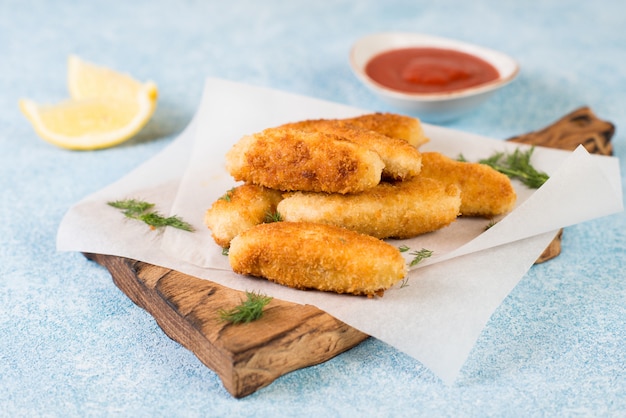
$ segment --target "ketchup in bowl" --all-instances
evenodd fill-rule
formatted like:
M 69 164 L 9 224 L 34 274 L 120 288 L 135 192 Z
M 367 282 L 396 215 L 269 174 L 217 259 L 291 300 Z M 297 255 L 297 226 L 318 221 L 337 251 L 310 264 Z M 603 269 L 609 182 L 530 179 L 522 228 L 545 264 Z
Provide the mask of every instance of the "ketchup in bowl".
M 388 88 L 406 93 L 440 93 L 456 91 L 485 84 L 498 79 L 500 75 L 498 71 L 494 66 L 482 59 L 470 54 L 454 50 L 428 47 L 411 47 L 392 50 L 378 54 L 368 61 L 365 67 L 365 73 L 376 82 Z

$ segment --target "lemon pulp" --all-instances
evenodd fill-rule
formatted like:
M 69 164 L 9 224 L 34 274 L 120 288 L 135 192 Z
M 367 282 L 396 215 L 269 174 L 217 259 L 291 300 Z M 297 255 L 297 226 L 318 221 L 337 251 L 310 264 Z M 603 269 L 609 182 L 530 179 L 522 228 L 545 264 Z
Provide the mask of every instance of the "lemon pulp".
M 39 136 L 51 143 L 64 148 L 79 150 L 101 149 L 119 144 L 129 139 L 141 130 L 152 116 L 156 106 L 158 91 L 156 85 L 152 82 L 141 83 L 130 76 L 86 62 L 75 56 L 70 56 L 68 63 L 68 83 L 71 99 L 52 105 L 41 105 L 31 100 L 23 99 L 19 102 L 20 108 L 32 125 Z

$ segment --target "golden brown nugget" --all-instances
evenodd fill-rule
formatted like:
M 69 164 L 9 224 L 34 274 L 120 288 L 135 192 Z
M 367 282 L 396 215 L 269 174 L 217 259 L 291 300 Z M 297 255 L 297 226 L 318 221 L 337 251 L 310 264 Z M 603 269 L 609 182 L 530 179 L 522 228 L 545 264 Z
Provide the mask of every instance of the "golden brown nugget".
M 284 221 L 302 221 L 320 223 L 339 226 L 378 238 L 408 238 L 443 228 L 456 220 L 461 203 L 460 191 L 457 186 L 418 176 L 405 181 L 393 183 L 381 183 L 376 188 L 357 194 L 344 195 L 295 192 L 285 196 L 276 209 Z
M 436 152 L 427 152 L 422 154 L 423 161 L 422 176 L 433 178 L 444 182 L 456 184 L 461 190 L 461 214 L 465 216 L 479 216 L 490 217 L 506 213 L 512 210 L 516 201 L 516 193 L 509 178 L 505 175 L 486 165 L 482 164 L 457 161 Z
M 205 213 L 204 222 L 211 231 L 214 241 L 223 248 L 228 248 L 232 239 L 237 235 L 266 220 L 270 216 L 276 212 L 276 208 L 282 197 L 282 192 L 251 184 L 244 184 L 230 190 L 216 201 L 212 205 Z
M 418 175 L 421 169 L 421 154 L 417 149 L 404 140 L 387 136 L 371 130 L 364 129 L 339 119 L 317 119 L 315 120 L 307 120 L 288 124 L 282 126 L 303 130 L 309 132 L 322 132 L 339 136 L 349 141 L 363 146 L 377 153 L 381 158 L 385 165 L 382 172 L 382 178 L 396 180 L 406 179 Z
M 262 277 L 279 284 L 299 289 L 310 289 L 369 296 L 380 295 L 404 277 L 407 273 L 406 262 L 397 248 L 376 238 L 333 226 L 312 223 L 290 222 L 276 222 L 256 226 L 232 239 L 228 260 L 236 273 Z
M 413 146 L 417 148 L 429 141 L 424 132 L 420 120 L 412 117 L 390 113 L 377 113 L 367 114 L 352 118 L 342 119 L 364 129 L 372 130 L 387 136 L 404 140 Z
M 341 193 L 359 192 L 376 186 L 380 181 L 384 163 L 376 153 L 364 147 L 342 139 L 338 136 L 319 132 L 305 132 L 299 130 L 279 127 L 267 129 L 259 133 L 244 137 L 231 148 L 226 156 L 227 170 L 237 180 L 285 191 L 296 190 Z

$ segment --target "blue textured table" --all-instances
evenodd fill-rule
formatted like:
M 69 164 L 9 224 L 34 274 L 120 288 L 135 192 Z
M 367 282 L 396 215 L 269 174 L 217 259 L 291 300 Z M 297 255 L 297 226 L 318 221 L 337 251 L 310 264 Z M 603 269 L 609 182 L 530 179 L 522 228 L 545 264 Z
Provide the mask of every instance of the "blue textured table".
M 165 0 L 125 2 L 20 1 L 0 0 L 0 377 L 0 416 L 84 416 L 88 415 L 179 416 L 298 416 L 304 411 L 322 416 L 517 416 L 623 416 L 626 406 L 626 215 L 622 213 L 566 228 L 562 255 L 544 264 L 534 266 L 491 318 L 454 386 L 447 387 L 417 361 L 372 338 L 324 364 L 290 373 L 245 399 L 235 400 L 224 389 L 216 374 L 201 364 L 194 355 L 164 335 L 153 319 L 115 287 L 108 272 L 77 253 L 57 253 L 54 242 L 59 221 L 71 205 L 119 178 L 164 148 L 187 125 L 198 105 L 205 77 L 211 76 L 288 91 L 365 108 L 393 111 L 358 83 L 348 67 L 348 49 L 359 36 L 378 31 L 410 31 L 450 37 L 498 49 L 515 57 L 523 67 L 519 77 L 479 110 L 447 126 L 501 139 L 543 127 L 580 106 L 589 105 L 600 118 L 615 122 L 614 153 L 621 159 L 622 183 L 626 172 L 626 137 L 621 127 L 626 123 L 626 5 L 621 0 L 588 2 L 549 1 L 528 5 L 512 1 L 293 1 L 178 2 Z M 157 82 L 161 98 L 154 118 L 136 138 L 120 147 L 96 152 L 70 152 L 40 141 L 16 105 L 21 96 L 50 103 L 67 97 L 66 60 L 69 53 Z

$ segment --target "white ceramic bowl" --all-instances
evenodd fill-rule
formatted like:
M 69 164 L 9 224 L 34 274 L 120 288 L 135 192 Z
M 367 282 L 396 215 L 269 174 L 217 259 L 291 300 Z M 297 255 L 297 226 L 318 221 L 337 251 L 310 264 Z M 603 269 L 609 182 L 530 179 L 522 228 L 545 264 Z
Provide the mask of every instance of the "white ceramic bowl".
M 370 89 L 382 99 L 397 109 L 416 116 L 424 121 L 436 123 L 450 121 L 464 115 L 484 102 L 497 90 L 512 81 L 519 72 L 519 66 L 516 61 L 504 54 L 493 50 L 463 42 L 429 35 L 412 33 L 378 33 L 363 37 L 354 44 L 350 53 L 350 64 L 355 75 Z M 491 82 L 477 86 L 451 92 L 439 93 L 405 93 L 390 89 L 372 80 L 365 72 L 366 65 L 374 56 L 390 50 L 411 47 L 430 47 L 455 50 L 473 55 L 483 59 L 495 67 L 499 73 L 499 78 Z

